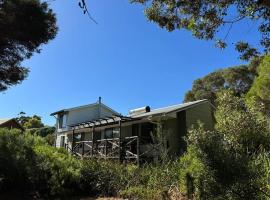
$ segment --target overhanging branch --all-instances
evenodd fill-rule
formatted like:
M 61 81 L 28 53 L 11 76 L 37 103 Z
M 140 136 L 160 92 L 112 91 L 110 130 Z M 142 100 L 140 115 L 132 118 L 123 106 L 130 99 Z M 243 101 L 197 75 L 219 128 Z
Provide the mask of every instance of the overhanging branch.
M 261 5 L 262 5 L 268 9 L 270 9 L 270 0 L 260 0 L 257 2 Z

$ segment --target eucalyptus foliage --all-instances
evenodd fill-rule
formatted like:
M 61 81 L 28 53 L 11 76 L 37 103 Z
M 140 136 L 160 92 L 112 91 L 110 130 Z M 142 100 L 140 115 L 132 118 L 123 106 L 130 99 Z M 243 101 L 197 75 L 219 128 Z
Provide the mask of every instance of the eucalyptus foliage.
M 247 94 L 250 89 L 257 74 L 257 68 L 261 62 L 262 58 L 256 58 L 251 61 L 248 65 L 244 65 L 226 68 L 222 69 L 212 72 L 205 76 L 201 78 L 197 79 L 193 82 L 192 89 L 186 92 L 184 101 L 186 102 L 199 100 L 204 99 L 208 99 L 214 105 L 217 97 L 217 93 L 221 91 L 226 89 L 230 89 L 236 96 L 241 96 Z
M 187 186 L 182 184 L 187 182 L 187 174 L 193 182 L 194 194 L 198 199 L 259 199 L 267 199 L 270 195 L 269 185 L 270 181 L 268 177 L 270 156 L 269 158 L 270 146 L 270 132 L 268 126 L 268 120 L 259 112 L 257 108 L 250 107 L 246 105 L 244 99 L 234 96 L 232 92 L 228 91 L 224 91 L 218 95 L 217 104 L 217 109 L 215 115 L 217 123 L 214 131 L 205 131 L 202 126 L 196 129 L 192 129 L 189 134 L 188 141 L 188 152 L 180 160 L 181 165 L 184 170 L 180 174 L 181 185 L 188 193 Z
M 237 23 L 244 20 L 258 23 L 257 28 L 260 34 L 260 38 L 258 42 L 263 52 L 269 52 L 270 48 L 270 39 L 269 35 L 270 27 L 270 3 L 266 0 L 225 0 L 221 1 L 215 0 L 142 0 L 129 0 L 133 3 L 139 3 L 145 5 L 145 14 L 148 19 L 156 23 L 161 27 L 166 29 L 169 31 L 173 31 L 177 29 L 185 29 L 192 32 L 193 36 L 199 39 L 208 40 L 213 40 L 216 42 L 216 46 L 223 49 L 227 46 L 229 34 L 234 25 L 237 29 Z M 260 54 L 260 50 L 253 47 L 246 41 L 243 40 L 234 42 L 236 50 L 240 52 L 241 54 L 240 58 L 246 60 L 251 58 Z M 223 35 L 219 33 L 223 31 Z
M 258 68 L 258 78 L 257 76 L 250 90 L 247 95 L 247 98 L 246 98 L 249 103 L 253 103 L 252 102 L 256 104 L 256 106 L 263 106 L 263 113 L 268 114 L 266 115 L 270 116 L 270 56 L 269 54 L 264 56 L 262 61 Z

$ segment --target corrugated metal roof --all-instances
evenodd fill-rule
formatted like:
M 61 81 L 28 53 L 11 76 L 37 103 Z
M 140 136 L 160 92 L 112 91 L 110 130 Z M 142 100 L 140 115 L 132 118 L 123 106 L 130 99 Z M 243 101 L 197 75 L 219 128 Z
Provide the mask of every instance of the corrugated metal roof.
M 134 118 L 138 118 L 150 116 L 155 115 L 165 114 L 177 111 L 185 110 L 196 105 L 207 102 L 209 101 L 206 99 L 203 100 L 200 100 L 192 102 L 185 103 L 181 104 L 174 105 L 166 107 L 155 109 L 149 112 L 144 113 L 136 115 L 132 115 L 131 117 Z
M 13 119 L 0 119 L 0 125 L 5 123 Z

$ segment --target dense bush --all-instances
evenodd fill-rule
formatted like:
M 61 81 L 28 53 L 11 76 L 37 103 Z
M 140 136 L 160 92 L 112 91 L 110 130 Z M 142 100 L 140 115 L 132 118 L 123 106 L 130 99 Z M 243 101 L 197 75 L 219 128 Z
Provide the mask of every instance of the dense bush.
M 83 161 L 81 173 L 81 189 L 89 195 L 89 194 L 93 196 L 97 195 L 106 196 L 121 196 L 125 198 L 132 199 L 163 199 L 169 198 L 169 192 L 170 188 L 174 186 L 178 188 L 178 175 L 177 162 L 169 162 L 165 164 L 150 164 L 143 166 L 139 167 L 132 165 L 123 165 L 118 162 L 107 161 L 97 160 L 87 160 Z
M 45 126 L 46 127 L 36 128 L 27 129 L 27 132 L 33 135 L 35 135 L 45 138 L 45 140 L 50 146 L 54 146 L 55 142 L 55 127 Z
M 21 135 L 20 131 L 14 130 L 10 131 L 6 129 L 0 129 L 0 183 L 1 189 L 8 189 L 12 187 L 22 190 L 28 190 L 33 188 L 35 174 L 35 170 L 33 169 L 36 164 L 35 153 L 32 147 L 36 145 L 40 145 L 44 143 L 40 138 L 34 137 L 30 135 Z
M 254 108 L 246 106 L 244 100 L 238 97 L 234 97 L 230 92 L 225 92 L 218 97 L 217 105 L 218 105 L 215 116 L 217 121 L 215 131 L 206 131 L 201 127 L 190 131 L 188 139 L 188 151 L 180 160 L 180 166 L 182 170 L 180 173 L 180 184 L 188 195 L 192 194 L 199 199 L 263 199 L 267 199 L 269 195 L 269 178 L 266 178 L 269 170 L 269 151 L 270 137 L 267 120 Z
M 121 164 L 117 161 L 87 160 L 79 160 L 74 158 L 65 149 L 57 149 L 48 145 L 43 138 L 29 133 L 22 134 L 18 131 L 14 130 L 0 129 L 0 191 L 10 191 L 11 189 L 18 190 L 26 194 L 34 192 L 40 196 L 49 198 L 54 197 L 63 197 L 82 194 L 89 196 L 121 196 L 136 199 L 158 199 L 167 197 L 170 187 L 174 186 L 178 188 L 177 181 L 178 177 L 177 162 L 169 162 L 165 164 L 147 165 L 138 168 L 137 166 L 129 164 L 125 165 Z
M 86 193 L 94 196 L 98 195 L 99 196 L 117 196 L 120 190 L 124 188 L 127 184 L 131 174 L 128 168 L 118 162 L 98 160 L 91 159 L 93 160 L 87 160 L 83 161 L 81 172 L 81 185 L 82 191 L 86 192 Z
M 79 182 L 80 172 L 80 162 L 67 153 L 65 150 L 55 148 L 48 146 L 44 140 L 40 137 L 31 135 L 27 133 L 23 134 L 16 130 L 0 129 L 0 191 L 10 191 L 11 189 L 18 190 L 25 193 L 36 192 L 44 196 L 48 196 L 68 194 L 70 192 L 74 192 L 73 189 L 78 189 L 76 186 Z
M 124 189 L 120 191 L 121 195 L 126 198 L 137 199 L 169 199 L 170 194 L 170 190 L 174 188 L 178 188 L 178 161 L 172 161 L 168 162 L 153 164 L 148 164 L 139 168 L 135 168 L 130 171 L 129 181 L 127 185 Z
M 35 178 L 37 179 L 36 184 L 38 186 L 39 191 L 43 193 L 47 192 L 51 195 L 67 195 L 79 193 L 80 189 L 79 186 L 81 164 L 78 160 L 71 156 L 69 153 L 62 149 L 58 149 L 45 145 L 40 146 L 35 146 L 34 150 L 36 154 L 36 159 L 35 157 L 37 163 L 35 167 L 38 169 L 38 173 Z

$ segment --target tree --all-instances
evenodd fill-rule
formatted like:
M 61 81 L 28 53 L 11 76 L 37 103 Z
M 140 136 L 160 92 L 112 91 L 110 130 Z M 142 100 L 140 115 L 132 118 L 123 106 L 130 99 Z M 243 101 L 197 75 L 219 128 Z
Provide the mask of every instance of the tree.
M 251 103 L 254 99 L 255 103 L 262 104 L 264 107 L 263 112 L 268 115 L 270 114 L 270 55 L 265 55 L 261 63 L 258 68 L 258 77 L 256 77 L 249 92 L 247 94 L 247 101 Z
M 236 200 L 247 199 L 254 200 L 268 199 L 270 195 L 268 172 L 269 174 L 270 133 L 267 118 L 261 115 L 256 107 L 250 107 L 246 105 L 244 99 L 233 95 L 231 91 L 226 91 L 218 95 L 217 104 L 217 109 L 215 113 L 215 117 L 217 122 L 214 130 L 210 131 L 205 131 L 202 126 L 189 132 L 188 139 L 188 150 L 184 157 L 180 159 L 180 181 L 185 184 L 187 175 L 191 177 L 187 180 L 192 180 L 195 194 L 198 199 L 232 199 Z M 188 188 L 182 185 L 184 190 L 188 191 Z
M 270 0 L 225 0 L 221 1 L 205 0 L 192 0 L 194 1 L 186 0 L 131 0 L 132 3 L 140 3 L 146 5 L 145 13 L 148 19 L 158 24 L 160 27 L 165 28 L 169 31 L 172 31 L 176 29 L 185 29 L 191 31 L 194 36 L 199 39 L 210 40 L 216 40 L 216 46 L 223 49 L 227 46 L 227 39 L 231 29 L 238 22 L 244 20 L 248 20 L 259 23 L 257 27 L 261 35 L 259 43 L 264 52 L 269 52 L 270 48 L 270 38 L 269 34 L 270 28 L 270 9 Z M 246 60 L 251 58 L 260 54 L 259 50 L 253 47 L 247 41 L 237 41 L 235 47 L 241 54 L 240 58 Z M 220 32 L 224 31 L 225 29 L 224 36 L 221 36 Z
M 41 120 L 41 117 L 35 115 L 32 117 L 30 117 L 28 121 L 24 123 L 24 127 L 25 129 L 40 128 L 44 127 L 44 125 Z
M 261 61 L 261 58 L 257 58 L 252 60 L 248 66 L 243 65 L 241 66 L 232 67 L 216 71 L 209 74 L 202 78 L 195 80 L 193 83 L 192 89 L 185 94 L 185 102 L 198 100 L 202 99 L 206 99 L 210 100 L 214 105 L 215 103 L 217 91 L 218 92 L 225 89 L 229 89 L 233 91 L 236 96 L 240 96 L 246 94 L 249 90 L 253 82 L 253 81 L 257 74 L 256 70 Z
M 26 129 L 40 128 L 44 127 L 44 125 L 41 120 L 41 117 L 36 115 L 30 116 L 25 116 L 25 113 L 24 112 L 20 112 L 18 115 L 20 116 L 17 119 L 18 122 Z
M 35 53 L 40 53 L 40 46 L 47 43 L 55 37 L 57 32 L 56 17 L 52 10 L 48 8 L 48 4 L 39 0 L 1 0 L 0 3 L 0 75 L 0 92 L 5 90 L 11 86 L 21 83 L 27 76 L 29 72 L 28 68 L 21 66 L 21 62 L 26 59 L 28 59 Z

